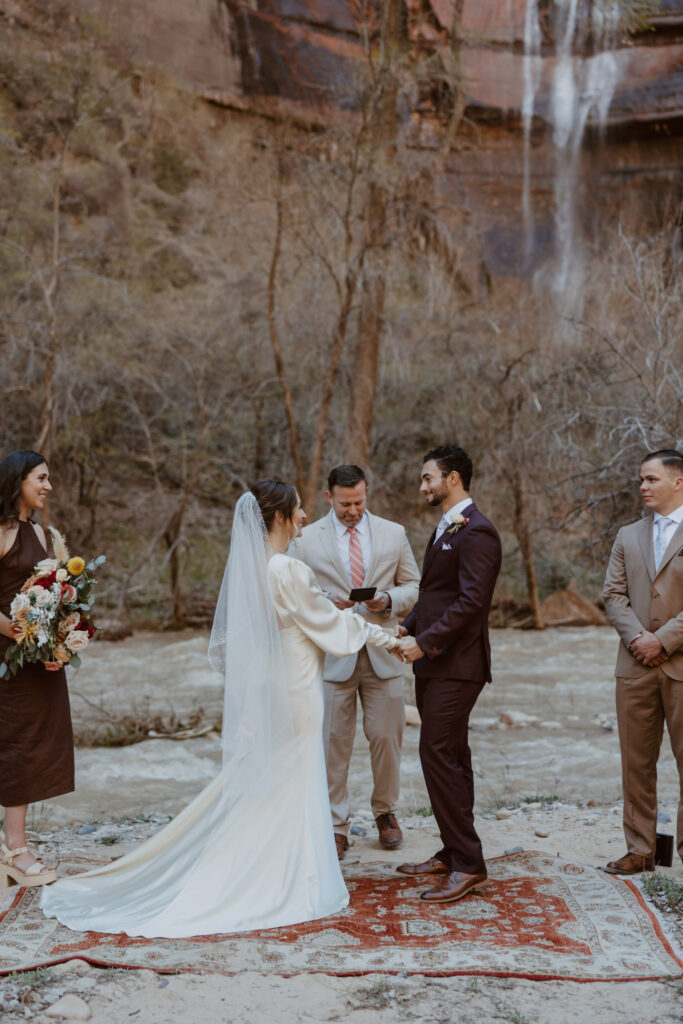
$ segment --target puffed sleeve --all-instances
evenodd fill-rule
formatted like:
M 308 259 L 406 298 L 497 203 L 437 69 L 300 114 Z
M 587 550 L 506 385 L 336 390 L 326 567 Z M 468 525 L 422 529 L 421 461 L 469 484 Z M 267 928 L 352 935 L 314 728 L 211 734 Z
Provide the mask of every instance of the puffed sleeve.
M 340 611 L 325 595 L 315 580 L 312 570 L 304 563 L 291 557 L 279 564 L 276 573 L 274 592 L 276 607 L 291 617 L 299 628 L 322 650 L 336 657 L 343 657 L 358 651 L 366 644 L 387 649 L 396 643 L 396 637 L 352 611 Z

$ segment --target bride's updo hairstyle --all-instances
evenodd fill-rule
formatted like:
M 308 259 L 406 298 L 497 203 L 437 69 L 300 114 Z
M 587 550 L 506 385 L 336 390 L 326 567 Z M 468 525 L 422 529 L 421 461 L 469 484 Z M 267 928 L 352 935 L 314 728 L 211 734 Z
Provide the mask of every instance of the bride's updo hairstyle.
M 281 512 L 286 520 L 291 518 L 296 507 L 298 499 L 296 488 L 292 485 L 279 480 L 266 478 L 255 482 L 250 489 L 257 501 L 267 530 L 271 530 L 277 511 Z

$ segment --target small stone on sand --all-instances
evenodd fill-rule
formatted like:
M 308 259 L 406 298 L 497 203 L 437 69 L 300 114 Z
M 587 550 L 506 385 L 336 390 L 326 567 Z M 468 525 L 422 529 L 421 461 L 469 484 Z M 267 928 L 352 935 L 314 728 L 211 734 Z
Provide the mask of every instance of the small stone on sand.
M 77 996 L 72 994 L 68 994 L 59 999 L 44 1011 L 46 1016 L 77 1021 L 86 1021 L 90 1019 L 91 1013 L 87 1004 Z

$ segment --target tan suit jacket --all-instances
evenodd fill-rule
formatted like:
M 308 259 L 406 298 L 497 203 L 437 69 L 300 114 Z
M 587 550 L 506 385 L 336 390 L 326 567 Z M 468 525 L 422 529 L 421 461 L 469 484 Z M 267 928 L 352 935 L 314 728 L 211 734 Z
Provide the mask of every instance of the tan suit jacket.
M 364 604 L 357 604 L 353 610 L 376 624 L 391 628 L 397 625 L 412 608 L 418 596 L 420 573 L 404 529 L 401 525 L 368 513 L 372 548 L 370 563 L 365 572 L 365 586 L 375 586 L 391 595 L 391 613 L 370 613 Z M 313 571 L 323 592 L 346 595 L 353 586 L 342 562 L 330 513 L 303 529 L 302 537 L 294 540 L 290 546 L 288 553 L 306 563 Z M 374 671 L 379 678 L 384 679 L 410 674 L 410 669 L 384 650 L 376 647 L 367 647 L 367 653 Z M 343 682 L 350 678 L 356 666 L 357 654 L 341 658 L 325 655 L 324 678 L 332 682 Z
M 616 666 L 616 677 L 633 678 L 650 671 L 629 653 L 629 645 L 635 636 L 646 629 L 657 636 L 669 656 L 660 669 L 671 679 L 683 680 L 683 523 L 679 524 L 666 550 L 658 571 L 655 573 L 653 539 L 653 516 L 648 514 L 644 519 L 620 529 L 613 546 L 602 593 L 608 618 L 621 637 Z

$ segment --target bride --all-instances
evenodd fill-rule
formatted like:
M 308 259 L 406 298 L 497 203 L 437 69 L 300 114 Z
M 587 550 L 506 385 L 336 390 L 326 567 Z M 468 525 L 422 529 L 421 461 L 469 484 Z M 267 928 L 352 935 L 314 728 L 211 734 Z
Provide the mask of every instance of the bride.
M 74 929 L 152 937 L 185 937 L 283 926 L 333 915 L 349 903 L 334 844 L 322 746 L 322 652 L 344 657 L 368 644 L 398 651 L 397 639 L 358 615 L 340 611 L 323 595 L 307 565 L 284 554 L 306 518 L 295 487 L 277 480 L 261 480 L 238 500 L 235 511 L 230 553 L 218 601 L 209 647 L 210 662 L 224 675 L 223 771 L 164 829 L 123 858 L 82 875 L 62 879 L 42 891 L 40 904 L 45 914 Z

